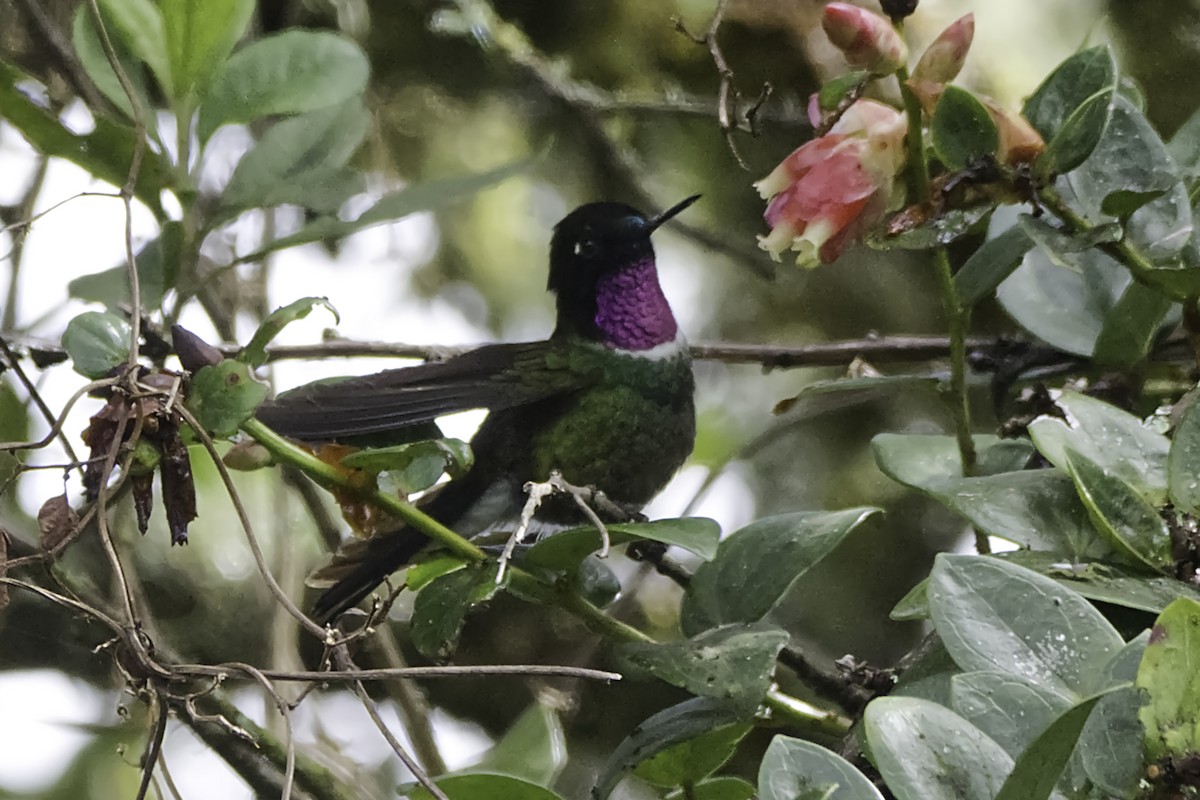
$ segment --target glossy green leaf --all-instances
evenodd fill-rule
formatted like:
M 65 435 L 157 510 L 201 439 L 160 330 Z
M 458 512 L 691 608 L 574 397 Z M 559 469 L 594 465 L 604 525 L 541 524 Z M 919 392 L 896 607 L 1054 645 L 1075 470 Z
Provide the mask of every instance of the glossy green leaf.
M 755 788 L 753 784 L 739 778 L 731 777 L 716 777 L 699 782 L 687 790 L 681 789 L 669 793 L 664 800 L 755 800 Z
M 733 624 L 706 631 L 688 640 L 660 644 L 632 643 L 623 645 L 617 650 L 625 663 L 699 696 L 711 697 L 725 701 L 738 710 L 749 716 L 761 701 L 770 685 L 776 657 L 789 638 L 786 632 L 774 626 Z
M 993 800 L 1012 768 L 1013 760 L 999 745 L 966 720 L 944 707 L 925 700 L 905 697 L 881 697 L 867 705 L 864 722 L 867 739 L 877 767 L 897 800 Z
M 1152 569 L 1161 569 L 1172 563 L 1170 535 L 1165 522 L 1154 507 L 1147 503 L 1135 489 L 1068 445 L 1065 451 L 1068 470 L 1097 530 L 1108 539 L 1115 551 L 1134 564 L 1142 564 Z
M 90 134 L 76 134 L 65 128 L 50 112 L 34 103 L 16 86 L 17 82 L 26 80 L 26 76 L 0 61 L 0 106 L 3 110 L 5 122 L 13 126 L 38 150 L 47 155 L 62 158 L 82 168 L 98 179 L 118 187 L 126 182 L 132 162 L 136 139 L 133 129 L 113 122 L 107 117 L 98 117 Z M 170 169 L 159 155 L 151 151 L 143 151 L 134 192 L 135 196 L 159 218 L 164 216 L 159 197 L 162 190 L 171 186 Z
M 174 287 L 182 237 L 182 224 L 172 220 L 163 225 L 159 237 L 147 243 L 135 256 L 135 263 L 138 271 L 140 296 L 143 308 L 150 310 L 158 308 L 166 291 Z M 106 270 L 81 276 L 70 281 L 67 285 L 68 296 L 87 302 L 101 303 L 110 309 L 117 310 L 130 303 L 129 272 L 125 263 Z
M 462 558 L 445 552 L 433 550 L 420 553 L 415 557 L 405 571 L 404 576 L 405 587 L 414 592 L 418 592 L 434 580 L 449 573 L 463 568 L 469 565 Z
M 1032 548 L 1059 552 L 1072 558 L 1101 557 L 1109 551 L 1107 543 L 1095 531 L 1069 477 L 1054 470 L 1021 470 L 1032 453 L 1029 442 L 985 436 L 975 436 L 980 477 L 962 478 L 956 441 L 950 436 L 880 434 L 871 441 L 880 470 L 896 481 L 920 490 L 965 517 L 981 532 Z
M 1073 113 L 1093 96 L 1115 86 L 1117 82 L 1117 66 L 1111 50 L 1106 46 L 1098 46 L 1075 54 L 1059 65 L 1042 83 L 1026 101 L 1021 114 L 1030 122 L 1046 141 L 1051 141 Z
M 1178 128 L 1167 144 L 1168 151 L 1173 160 L 1186 175 L 1193 177 L 1200 175 L 1200 109 L 1198 109 Z
M 926 579 L 916 584 L 908 593 L 897 602 L 889 614 L 889 618 L 895 621 L 909 621 L 929 619 L 928 594 L 928 580 Z
M 531 159 L 523 159 L 502 167 L 484 172 L 419 183 L 385 196 L 354 220 L 344 220 L 334 217 L 322 217 L 304 226 L 295 233 L 277 239 L 260 249 L 239 258 L 241 262 L 255 261 L 272 252 L 302 244 L 342 237 L 371 226 L 392 222 L 419 211 L 436 210 L 449 206 L 525 171 L 535 162 Z
M 570 586 L 591 603 L 601 608 L 606 608 L 618 598 L 622 588 L 619 580 L 607 561 L 593 554 L 585 558 L 578 564 L 570 578 Z
M 1067 173 L 1077 168 L 1089 158 L 1101 140 L 1111 119 L 1116 96 L 1114 88 L 1108 88 L 1094 94 L 1071 113 L 1047 144 L 1046 148 L 1039 156 L 1035 164 L 1035 172 L 1043 177 Z
M 653 785 L 668 788 L 689 784 L 694 784 L 710 775 L 727 762 L 751 728 L 748 723 L 737 723 L 716 728 L 664 750 L 642 762 L 635 768 L 634 773 L 637 777 Z
M 1200 635 L 1200 602 L 1187 598 L 1179 598 L 1166 608 L 1155 622 L 1137 673 L 1136 684 L 1146 699 L 1138 715 L 1145 729 L 1145 749 L 1148 760 L 1157 761 L 1167 757 L 1188 757 L 1200 751 Z
M 940 554 L 935 561 L 929 584 L 930 608 L 934 626 L 956 663 L 965 670 L 996 670 L 1021 676 L 1064 695 L 1086 692 L 1096 674 L 1125 643 L 1112 626 L 1084 597 L 1033 571 L 992 558 Z
M 788 592 L 792 585 L 829 553 L 847 535 L 878 510 L 873 508 L 853 508 L 834 512 L 798 512 L 760 519 L 731 535 L 722 542 L 714 559 L 698 568 L 685 595 L 681 612 L 681 624 L 685 632 L 691 634 L 730 622 L 754 622 L 763 618 Z
M 1067 448 L 1073 449 L 1101 468 L 1129 484 L 1151 504 L 1158 507 L 1165 500 L 1167 488 L 1167 458 L 1170 444 L 1165 436 L 1143 425 L 1138 418 L 1108 403 L 1076 392 L 1052 390 L 1051 395 L 1065 418 L 1042 416 L 1029 425 L 1029 433 L 1036 447 L 1051 463 L 1065 471 L 1069 470 Z
M 1029 746 L 1016 760 L 1013 770 L 996 796 L 996 800 L 1044 800 L 1054 794 L 1055 787 L 1067 767 L 1085 724 L 1101 696 L 1097 695 L 1081 701 L 1057 717 Z
M 792 800 L 799 797 L 808 797 L 806 793 L 831 787 L 833 792 L 819 795 L 827 800 L 882 800 L 882 796 L 866 776 L 839 755 L 815 743 L 778 734 L 771 742 L 760 764 L 757 779 L 759 800 Z
M 1166 189 L 1134 190 L 1118 189 L 1111 192 L 1103 198 L 1100 209 L 1103 214 L 1114 217 L 1122 221 L 1126 220 L 1134 213 L 1147 204 L 1161 197 L 1166 193 Z
M 230 57 L 216 77 L 200 109 L 198 133 L 202 142 L 207 141 L 215 130 L 225 124 L 246 123 L 273 115 L 298 114 L 341 104 L 361 93 L 366 86 L 369 75 L 369 65 L 366 55 L 356 43 L 342 36 L 322 31 L 289 30 L 259 40 L 246 46 Z
M 73 368 L 82 375 L 94 379 L 104 377 L 114 368 L 127 362 L 130 354 L 131 328 L 126 320 L 109 313 L 93 312 L 84 312 L 71 320 L 66 327 L 62 336 L 62 345 L 71 359 Z
M 248 344 L 242 348 L 237 357 L 241 361 L 253 367 L 261 366 L 267 362 L 266 347 L 288 324 L 306 318 L 316 307 L 323 307 L 333 315 L 336 324 L 341 321 L 337 311 L 325 297 L 303 297 L 272 311 L 261 323 Z
M 1200 513 L 1200 402 L 1193 401 L 1184 411 L 1176 427 L 1169 451 L 1168 462 L 1168 487 L 1170 500 L 1181 511 L 1191 514 Z
M 1046 249 L 1034 248 L 1026 253 L 1021 265 L 997 287 L 997 298 L 1004 309 L 1018 324 L 1045 342 L 1067 352 L 1091 357 L 1106 320 L 1131 282 L 1128 271 L 1107 254 L 1093 249 L 1080 251 L 1071 259 L 1075 269 L 1067 269 L 1055 263 Z
M 162 14 L 153 0 L 99 0 L 99 4 L 106 27 L 111 24 L 121 38 L 138 58 L 149 67 L 162 88 L 170 95 L 173 84 L 165 40 Z
M 1007 672 L 991 671 L 972 671 L 956 675 L 951 680 L 951 700 L 954 711 L 967 719 L 991 738 L 1015 759 L 1061 714 L 1072 707 L 1075 700 L 1074 693 L 1065 694 L 1021 676 Z
M 744 720 L 743 716 L 721 702 L 705 697 L 697 697 L 658 712 L 637 726 L 632 733 L 617 746 L 600 772 L 591 796 L 597 800 L 606 800 L 623 776 L 636 765 L 673 746 L 718 728 L 730 725 Z
M 438 777 L 435 782 L 449 800 L 496 800 L 500 798 L 507 800 L 564 800 L 561 796 L 548 789 L 516 777 L 501 774 L 468 773 Z M 418 787 L 409 796 L 414 800 L 431 800 L 432 796 L 426 789 Z
M 1075 562 L 1064 558 L 1061 554 L 1027 551 L 1014 551 L 996 554 L 996 557 L 1034 570 L 1090 599 L 1128 608 L 1157 614 L 1179 596 L 1184 595 L 1200 600 L 1200 589 L 1181 582 L 1174 578 L 1160 575 L 1149 575 L 1115 564 L 1092 561 Z
M 642 523 L 614 523 L 607 526 L 612 545 L 643 539 L 681 547 L 707 560 L 712 560 L 716 553 L 720 539 L 720 527 L 714 520 L 700 517 L 659 520 Z M 599 531 L 592 527 L 581 527 L 560 532 L 540 539 L 522 556 L 522 563 L 529 566 L 561 571 L 573 569 L 588 555 L 599 550 L 602 544 Z
M 72 30 L 72 43 L 86 73 L 103 95 L 125 114 L 128 121 L 135 119 L 133 105 L 128 94 L 113 69 L 97 32 L 91 10 L 86 3 L 79 6 L 75 14 Z M 145 69 L 142 62 L 135 57 L 115 25 L 106 24 L 110 42 L 142 110 L 143 122 L 153 129 L 156 123 L 150 96 L 147 90 Z
M 986 242 L 972 254 L 954 276 L 954 284 L 960 300 L 965 306 L 973 306 L 992 294 L 996 289 L 1020 264 L 1025 254 L 1034 244 L 1020 226 L 1013 226 Z
M 421 653 L 431 658 L 447 658 L 454 650 L 466 616 L 470 609 L 491 599 L 501 587 L 496 582 L 498 564 L 490 561 L 471 565 L 437 578 L 418 593 L 413 605 L 410 633 L 413 644 Z
M 335 208 L 362 188 L 355 180 L 346 184 L 344 167 L 366 134 L 369 116 L 360 99 L 356 97 L 343 104 L 328 107 L 277 122 L 239 162 L 221 198 L 221 206 L 227 214 L 250 208 L 289 204 L 326 209 Z M 332 186 L 334 196 L 327 196 L 323 190 Z
M 949 84 L 944 90 L 933 112 L 930 127 L 932 145 L 942 163 L 952 170 L 962 170 L 977 159 L 995 154 L 999 146 L 999 132 L 987 109 L 970 91 Z
M 255 8 L 255 0 L 171 0 L 161 5 L 167 55 L 174 87 L 173 93 L 178 99 L 194 93 L 202 97 L 214 75 L 224 64 L 234 46 L 243 35 Z
M 1102 367 L 1127 370 L 1134 367 L 1146 358 L 1164 326 L 1164 322 L 1174 303 L 1164 292 L 1137 282 L 1131 282 L 1122 293 L 1120 299 L 1105 316 L 1093 350 L 1093 360 Z
M 342 466 L 380 475 L 381 482 L 386 482 L 392 490 L 408 495 L 429 488 L 445 473 L 449 473 L 452 477 L 464 474 L 474 462 L 469 445 L 457 439 L 438 439 L 380 448 L 373 448 L 356 451 L 342 458 L 340 462 Z
M 1149 637 L 1149 630 L 1126 644 L 1106 666 L 1102 690 L 1108 690 L 1094 709 L 1085 726 L 1077 748 L 1079 762 L 1085 774 L 1097 787 L 1115 797 L 1128 798 L 1135 796 L 1143 769 L 1143 729 L 1137 715 L 1143 699 L 1133 684 Z
M 513 724 L 479 762 L 469 768 L 470 772 L 505 774 L 547 787 L 553 784 L 567 762 L 567 742 L 558 714 L 554 709 L 540 702 L 535 702 Z
M 214 436 L 220 438 L 228 437 L 236 433 L 241 424 L 251 417 L 268 394 L 268 387 L 255 379 L 248 365 L 232 359 L 228 359 L 216 365 L 203 367 L 192 376 L 187 404 L 199 424 Z

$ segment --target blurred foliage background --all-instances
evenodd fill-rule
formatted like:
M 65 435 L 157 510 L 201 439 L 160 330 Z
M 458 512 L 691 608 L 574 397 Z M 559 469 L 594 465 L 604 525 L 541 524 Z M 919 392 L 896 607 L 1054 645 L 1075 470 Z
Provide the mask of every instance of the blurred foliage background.
M 656 210 L 697 191 L 705 197 L 685 218 L 696 235 L 670 231 L 658 241 L 668 292 L 692 341 L 730 341 L 781 345 L 886 334 L 944 332 L 931 269 L 918 258 L 857 248 L 834 266 L 807 273 L 772 262 L 755 247 L 763 205 L 750 185 L 812 133 L 802 112 L 809 93 L 845 67 L 820 32 L 816 0 L 734 0 L 718 38 L 746 106 L 768 81 L 774 90 L 758 117 L 757 135 L 733 134 L 748 169 L 741 168 L 717 125 L 718 75 L 708 50 L 679 31 L 703 32 L 715 7 L 712 1 L 497 0 L 491 6 L 410 0 L 260 0 L 253 28 L 261 34 L 296 25 L 340 30 L 358 40 L 370 55 L 372 131 L 357 163 L 383 185 L 442 177 L 538 156 L 534 169 L 432 219 L 435 245 L 356 278 L 355 293 L 384 292 L 444 308 L 454 325 L 420 332 L 423 341 L 463 340 L 463 329 L 506 340 L 544 337 L 553 319 L 544 266 L 551 225 L 576 204 L 605 197 Z M 914 390 L 806 419 L 771 416 L 772 405 L 812 381 L 842 374 L 842 368 L 775 371 L 705 362 L 697 364 L 700 433 L 693 464 L 671 492 L 677 515 L 707 471 L 723 470 L 710 506 L 735 522 L 787 510 L 879 505 L 887 509 L 806 580 L 779 615 L 819 664 L 846 653 L 886 666 L 918 640 L 920 627 L 889 622 L 887 612 L 927 569 L 935 553 L 960 546 L 962 522 L 882 477 L 867 445 L 877 431 L 947 431 L 950 420 L 935 392 Z M 1055 63 L 1085 43 L 1113 40 L 1127 71 L 1145 91 L 1150 119 L 1168 136 L 1196 104 L 1200 6 L 1193 2 L 923 0 L 907 31 L 914 52 L 955 17 L 973 10 L 978 34 L 962 81 L 1014 109 Z M 118 526 L 153 615 L 156 640 L 193 660 L 297 666 L 296 648 L 246 555 L 233 515 L 210 466 L 196 457 L 201 512 L 187 552 L 171 551 L 161 529 L 136 542 L 130 523 Z M 83 750 L 34 793 L 46 797 L 112 797 L 134 785 L 143 726 L 137 704 L 116 695 L 109 660 L 92 654 L 104 632 L 37 599 L 18 593 L 0 620 L 0 671 L 56 669 L 103 692 Z M 445 736 L 467 720 L 491 736 L 501 732 L 539 694 L 553 693 L 566 712 L 572 761 L 562 787 L 565 796 L 583 796 L 595 763 L 647 714 L 682 697 L 652 681 L 594 686 L 495 680 L 429 682 L 424 688 Z M 506 599 L 469 618 L 457 663 L 609 663 L 578 622 Z M 239 486 L 288 590 L 299 597 L 304 575 L 327 549 L 296 492 L 264 473 L 239 476 Z M 47 36 L 69 29 L 78 1 L 0 0 L 0 56 L 43 82 L 53 105 L 68 107 L 76 94 Z M 323 293 L 267 264 L 220 275 L 206 303 L 230 310 L 217 332 L 245 335 L 251 316 L 302 294 Z M 45 497 L 11 487 L 0 496 L 0 525 L 28 547 L 37 540 L 36 508 Z M 657 578 L 645 580 L 624 613 L 649 627 L 673 624 L 674 588 Z M 333 757 L 347 770 L 365 768 L 364 789 L 388 797 L 397 772 L 384 753 L 350 744 Z M 44 432 L 6 375 L 0 378 L 0 441 Z M 26 314 L 15 282 L 6 282 L 9 329 L 55 341 L 67 316 Z M 26 182 L 30 155 L 4 126 L 0 107 L 0 184 Z M 106 592 L 98 547 L 84 540 L 56 567 Z M 975 316 L 974 334 L 1006 334 L 1013 326 L 997 308 L 985 306 Z M 997 426 L 982 378 L 974 398 L 979 431 Z M 404 320 L 356 320 L 358 330 L 400 332 Z M 346 242 L 325 244 L 339 266 L 357 254 Z M 470 15 L 470 8 L 494 9 L 502 28 Z M 58 264 L 25 264 L 25 274 L 55 275 Z M 532 49 L 512 45 L 505 24 L 525 33 Z M 103 270 L 81 245 L 79 272 Z M 386 653 L 367 652 L 359 665 L 387 664 Z M 135 713 L 128 723 L 114 717 L 122 698 Z M 247 690 L 239 700 L 261 711 L 262 698 Z M 0 253 L 13 246 L 13 234 L 0 234 Z M 271 293 L 286 280 L 291 297 Z M 128 765 L 114 761 L 122 741 Z M 367 370 L 343 361 L 337 371 Z M 5 224 L 21 210 L 5 206 Z M 333 741 L 357 742 L 343 730 Z

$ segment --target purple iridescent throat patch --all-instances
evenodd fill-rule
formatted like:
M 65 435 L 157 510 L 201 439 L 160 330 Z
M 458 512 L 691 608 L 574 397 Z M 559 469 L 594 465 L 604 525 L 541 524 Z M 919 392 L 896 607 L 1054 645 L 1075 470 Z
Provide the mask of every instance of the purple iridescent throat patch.
M 595 323 L 605 344 L 610 347 L 636 351 L 647 350 L 674 340 L 678 330 L 676 321 L 661 288 L 653 258 L 648 258 L 604 275 L 597 282 Z

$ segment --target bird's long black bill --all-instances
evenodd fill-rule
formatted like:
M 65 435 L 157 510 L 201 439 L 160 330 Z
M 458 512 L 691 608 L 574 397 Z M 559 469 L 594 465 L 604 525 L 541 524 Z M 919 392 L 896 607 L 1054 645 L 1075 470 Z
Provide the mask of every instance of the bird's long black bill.
M 652 231 L 684 210 L 701 198 L 700 193 L 687 198 L 668 209 L 662 212 L 648 221 L 648 231 Z

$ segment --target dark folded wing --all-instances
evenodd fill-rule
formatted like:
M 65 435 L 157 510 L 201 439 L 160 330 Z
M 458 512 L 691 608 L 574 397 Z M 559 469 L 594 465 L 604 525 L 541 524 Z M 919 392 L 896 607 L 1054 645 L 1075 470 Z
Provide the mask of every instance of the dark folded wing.
M 572 370 L 570 360 L 562 356 L 559 344 L 552 341 L 515 344 L 488 345 L 442 362 L 423 364 L 340 381 L 309 384 L 285 393 L 261 406 L 256 414 L 259 420 L 283 435 L 302 440 L 317 441 L 397 431 L 434 420 L 438 416 L 471 409 L 498 409 L 522 405 L 580 389 L 593 379 L 589 374 Z

